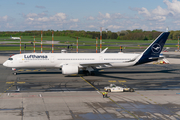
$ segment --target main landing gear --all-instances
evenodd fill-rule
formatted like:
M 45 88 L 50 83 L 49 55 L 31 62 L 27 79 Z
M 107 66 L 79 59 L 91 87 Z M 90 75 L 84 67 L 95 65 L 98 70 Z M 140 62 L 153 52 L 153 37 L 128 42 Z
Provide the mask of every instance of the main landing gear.
M 17 72 L 14 72 L 13 75 L 17 75 Z
M 83 73 L 84 74 L 87 76 L 95 76 L 97 74 L 95 73 L 97 72 L 93 71 L 84 70 Z

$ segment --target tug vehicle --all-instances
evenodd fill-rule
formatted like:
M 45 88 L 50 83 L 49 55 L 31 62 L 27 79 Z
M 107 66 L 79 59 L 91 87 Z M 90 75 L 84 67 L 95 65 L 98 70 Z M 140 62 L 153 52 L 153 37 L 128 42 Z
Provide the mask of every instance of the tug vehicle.
M 110 84 L 110 86 L 104 87 L 104 90 L 107 92 L 134 92 L 134 89 L 129 87 L 123 87 L 117 86 L 114 84 Z

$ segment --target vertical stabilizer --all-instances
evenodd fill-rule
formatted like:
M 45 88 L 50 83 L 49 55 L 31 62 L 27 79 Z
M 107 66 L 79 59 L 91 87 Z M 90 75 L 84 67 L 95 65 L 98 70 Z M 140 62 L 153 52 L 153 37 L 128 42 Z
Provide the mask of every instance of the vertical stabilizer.
M 151 42 L 151 45 L 138 57 L 136 61 L 137 61 L 135 65 L 141 64 L 154 61 L 158 60 L 160 54 L 166 41 L 168 37 L 170 32 L 164 32 L 160 34 L 152 44 Z

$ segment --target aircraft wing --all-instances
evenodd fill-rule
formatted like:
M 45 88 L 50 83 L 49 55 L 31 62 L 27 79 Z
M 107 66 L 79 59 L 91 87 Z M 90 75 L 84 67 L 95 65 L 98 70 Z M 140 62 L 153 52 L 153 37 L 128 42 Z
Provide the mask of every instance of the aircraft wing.
M 80 63 L 78 64 L 84 67 L 91 66 L 97 67 L 98 66 L 105 66 L 112 67 L 111 63 L 113 62 L 109 63 L 110 62 L 92 62 L 90 63 Z M 120 63 L 133 62 L 136 60 L 134 59 L 132 59 L 132 60 L 120 62 L 114 62 L 116 63 Z
M 78 63 L 78 66 L 79 65 L 83 67 L 101 67 L 99 66 L 103 67 L 101 66 L 106 67 L 112 67 L 112 65 L 108 62 L 92 62 L 88 63 L 82 62 L 83 63 Z M 55 66 L 58 67 L 63 67 L 61 66 L 66 65 L 66 63 L 63 63 L 59 66 Z M 77 63 L 71 63 L 73 64 L 77 64 Z
M 106 62 L 93 62 L 91 63 L 79 63 L 80 65 L 84 67 L 93 66 L 93 67 L 102 66 L 112 67 L 112 65 L 110 63 Z

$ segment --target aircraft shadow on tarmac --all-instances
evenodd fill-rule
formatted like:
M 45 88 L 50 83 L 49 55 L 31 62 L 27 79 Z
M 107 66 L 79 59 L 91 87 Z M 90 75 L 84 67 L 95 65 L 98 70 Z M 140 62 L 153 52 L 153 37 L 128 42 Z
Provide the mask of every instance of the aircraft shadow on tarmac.
M 17 75 L 24 74 L 62 74 L 61 70 L 60 72 L 18 72 Z
M 150 71 L 108 71 L 98 72 L 101 74 L 131 74 L 144 73 L 173 73 L 171 72 L 176 71 L 179 69 L 173 69 L 169 70 L 164 70 Z
M 48 75 L 52 74 L 56 74 L 61 75 L 63 73 L 60 71 L 58 72 L 19 72 L 15 75 L 27 74 L 31 75 L 29 74 L 37 74 L 35 75 L 40 74 L 50 74 Z M 65 75 L 65 77 L 79 77 L 80 75 L 69 75 Z M 81 75 L 82 76 L 83 76 L 85 75 Z
M 173 69 L 169 70 L 164 70 L 150 71 L 117 71 L 119 70 L 115 71 L 114 70 L 112 71 L 107 71 L 95 72 L 95 76 L 104 76 L 108 77 L 108 74 L 115 74 L 113 75 L 118 74 L 139 74 L 143 73 L 141 74 L 146 73 L 169 73 L 173 74 L 173 71 L 177 71 L 179 69 Z M 16 73 L 19 75 L 22 74 L 62 74 L 62 72 L 60 71 L 51 71 L 53 72 L 48 71 L 46 72 L 20 72 Z M 64 77 L 79 77 L 79 75 L 67 75 Z M 88 76 L 90 75 L 80 74 L 82 76 Z M 114 77 L 115 78 L 120 78 L 115 76 Z M 113 76 L 109 76 L 112 78 Z

